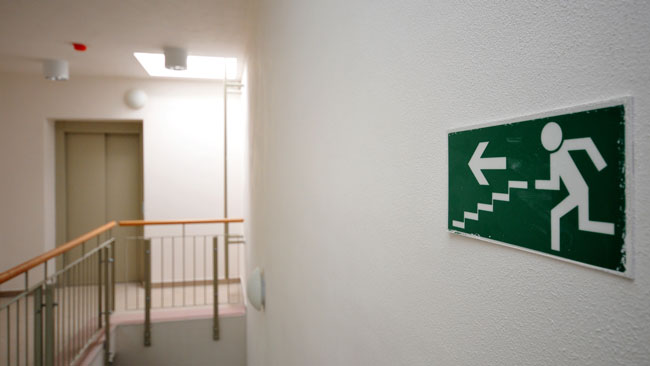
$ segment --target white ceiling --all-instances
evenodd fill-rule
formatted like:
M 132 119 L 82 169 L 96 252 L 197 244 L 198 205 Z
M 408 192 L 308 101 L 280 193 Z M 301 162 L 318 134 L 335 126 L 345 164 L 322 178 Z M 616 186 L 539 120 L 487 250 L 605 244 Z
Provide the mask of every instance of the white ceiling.
M 133 52 L 162 52 L 163 46 L 175 46 L 187 48 L 190 55 L 218 56 L 244 58 L 249 26 L 249 13 L 250 1 L 244 0 L 122 0 L 118 1 L 100 0 L 0 0 L 0 72 L 40 73 L 42 69 L 41 60 L 47 58 L 61 58 L 69 61 L 71 79 L 76 75 L 94 75 L 136 77 L 149 77 L 133 56 Z M 86 52 L 73 51 L 72 42 L 80 42 L 89 46 Z

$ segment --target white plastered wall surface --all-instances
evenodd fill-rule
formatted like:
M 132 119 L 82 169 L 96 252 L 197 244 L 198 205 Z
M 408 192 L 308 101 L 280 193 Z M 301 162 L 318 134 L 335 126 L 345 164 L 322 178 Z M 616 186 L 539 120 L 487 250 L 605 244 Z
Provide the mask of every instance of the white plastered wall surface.
M 650 156 L 650 3 L 639 1 L 516 2 L 392 1 L 259 1 L 255 46 L 249 66 L 251 91 L 250 135 L 250 265 L 265 268 L 267 291 L 266 311 L 248 314 L 248 361 L 253 365 L 650 365 L 650 356 Z M 447 129 L 524 116 L 628 95 L 634 97 L 633 128 L 635 201 L 634 234 L 635 279 L 632 280 L 529 253 L 447 233 Z
M 71 80 L 64 82 L 45 81 L 40 75 L 20 74 L 0 74 L 0 169 L 2 176 L 0 183 L 0 272 L 55 246 L 54 120 L 143 120 L 143 139 L 145 219 L 158 220 L 204 218 L 221 218 L 223 214 L 223 84 L 219 82 L 171 80 L 150 80 L 119 78 L 71 76 Z M 231 217 L 242 217 L 243 173 L 243 127 L 238 94 L 229 96 L 229 212 Z M 141 110 L 131 110 L 123 103 L 124 93 L 132 88 L 140 88 L 148 94 L 148 103 Z M 203 225 L 199 228 L 188 228 L 186 233 L 221 233 L 222 227 Z M 23 283 L 22 279 L 3 285 L 2 291 L 21 287 Z M 181 230 L 176 227 L 168 230 L 179 236 Z M 241 226 L 233 225 L 232 232 L 240 232 Z M 146 234 L 160 234 L 165 231 L 151 231 Z

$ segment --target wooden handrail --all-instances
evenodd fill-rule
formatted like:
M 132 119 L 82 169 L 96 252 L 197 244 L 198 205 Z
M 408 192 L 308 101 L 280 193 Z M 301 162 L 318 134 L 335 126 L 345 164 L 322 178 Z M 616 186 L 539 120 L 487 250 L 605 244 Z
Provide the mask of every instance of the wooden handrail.
M 225 219 L 207 219 L 185 220 L 154 220 L 156 221 L 148 220 L 127 220 L 119 221 L 119 226 L 135 226 L 158 225 L 168 225 L 191 224 L 197 224 L 220 223 L 240 223 L 244 222 L 244 218 L 229 218 Z
M 70 241 L 49 251 L 44 253 L 10 269 L 0 274 L 0 285 L 24 273 L 43 263 L 80 245 L 86 241 L 116 226 L 118 222 L 114 221 L 111 221 L 93 230 Z

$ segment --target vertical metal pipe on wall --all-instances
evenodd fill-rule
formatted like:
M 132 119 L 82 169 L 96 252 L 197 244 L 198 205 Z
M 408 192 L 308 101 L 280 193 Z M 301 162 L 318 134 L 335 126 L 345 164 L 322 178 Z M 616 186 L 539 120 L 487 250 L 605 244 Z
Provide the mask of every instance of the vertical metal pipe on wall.
M 227 175 L 228 166 L 227 121 L 227 97 L 228 93 L 227 70 L 227 64 L 224 58 L 224 218 L 228 218 L 228 173 Z M 226 283 L 228 283 L 229 275 L 229 223 L 225 222 L 224 227 L 224 267 Z M 218 277 L 213 280 L 218 282 Z
M 224 151 L 224 218 L 228 218 L 228 160 L 227 127 L 227 64 L 224 58 L 223 100 L 224 100 L 224 135 L 223 139 Z M 219 340 L 219 327 L 218 279 L 218 237 L 214 237 L 213 240 L 213 340 Z M 224 236 L 225 278 L 228 279 L 228 246 L 229 224 L 224 222 Z

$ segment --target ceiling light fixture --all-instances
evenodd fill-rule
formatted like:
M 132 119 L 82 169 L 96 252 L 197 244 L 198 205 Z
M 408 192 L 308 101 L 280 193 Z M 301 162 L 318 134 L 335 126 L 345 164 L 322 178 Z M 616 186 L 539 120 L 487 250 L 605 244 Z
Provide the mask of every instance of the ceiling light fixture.
M 176 47 L 164 47 L 165 63 L 165 68 L 178 71 L 187 69 L 187 52 L 185 49 Z
M 187 70 L 172 70 L 165 68 L 165 55 L 161 53 L 141 53 L 137 52 L 133 55 L 150 76 L 157 77 L 182 78 L 207 79 L 212 79 L 223 80 L 225 72 L 228 80 L 236 80 L 238 71 L 236 58 L 213 57 L 189 55 L 187 58 Z
M 43 69 L 44 77 L 49 80 L 60 81 L 64 81 L 69 79 L 69 69 L 67 60 L 52 59 L 48 59 L 43 61 Z

